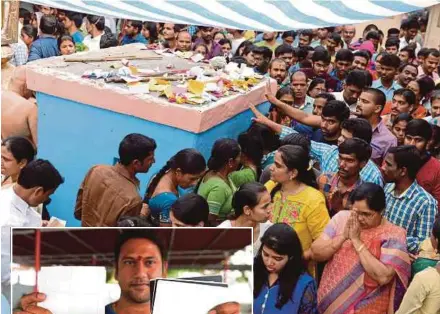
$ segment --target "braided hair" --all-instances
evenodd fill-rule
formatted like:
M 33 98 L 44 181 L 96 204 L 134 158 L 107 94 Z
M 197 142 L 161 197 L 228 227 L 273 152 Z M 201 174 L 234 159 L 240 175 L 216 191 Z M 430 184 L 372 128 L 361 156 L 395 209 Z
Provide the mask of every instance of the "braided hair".
M 232 139 L 224 138 L 218 140 L 215 142 L 211 152 L 211 156 L 209 159 L 207 164 L 210 171 L 219 171 L 226 165 L 227 165 L 230 159 L 235 159 L 240 154 L 241 150 L 239 145 L 237 141 Z M 196 194 L 200 185 L 203 181 L 206 175 L 206 173 L 200 180 L 194 191 Z
M 240 134 L 238 138 L 238 142 L 242 151 L 242 154 L 246 156 L 249 161 L 256 167 L 256 173 L 258 179 L 260 176 L 262 171 L 261 166 L 261 162 L 263 158 L 263 147 L 261 141 L 255 136 L 253 136 L 247 132 L 245 132 Z

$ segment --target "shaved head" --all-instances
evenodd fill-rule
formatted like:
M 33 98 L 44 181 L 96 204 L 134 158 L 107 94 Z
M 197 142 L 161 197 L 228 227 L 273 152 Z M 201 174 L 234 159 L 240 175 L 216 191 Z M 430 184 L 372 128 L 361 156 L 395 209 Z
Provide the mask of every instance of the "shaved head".
M 192 42 L 192 38 L 189 32 L 185 31 L 182 31 L 178 33 L 176 46 L 176 50 L 184 52 L 186 51 L 190 51 L 191 49 Z
M 296 79 L 297 80 L 306 80 L 307 82 L 307 77 L 305 73 L 301 71 L 296 71 L 298 72 L 293 73 L 291 78 L 292 80 L 292 81 Z
M 291 77 L 291 86 L 293 93 L 295 99 L 303 99 L 306 97 L 307 87 L 307 77 L 304 72 L 300 71 L 296 71 Z
M 178 37 L 176 38 L 179 38 L 183 36 L 184 37 L 189 38 L 189 40 L 191 40 L 191 36 L 189 32 L 185 31 L 182 31 L 178 33 Z

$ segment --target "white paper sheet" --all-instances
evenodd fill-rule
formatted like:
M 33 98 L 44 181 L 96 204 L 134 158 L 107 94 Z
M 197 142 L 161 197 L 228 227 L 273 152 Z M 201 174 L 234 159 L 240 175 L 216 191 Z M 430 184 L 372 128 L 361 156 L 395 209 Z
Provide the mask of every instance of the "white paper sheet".
M 52 216 L 49 221 L 47 226 L 50 227 L 65 227 L 66 223 L 66 221 L 53 216 Z
M 196 63 L 202 61 L 205 57 L 203 55 L 199 54 L 194 54 L 196 55 L 193 55 L 190 59 L 194 62 Z
M 115 300 L 108 300 L 109 290 L 106 285 L 106 272 L 105 267 L 92 267 L 82 266 L 74 267 L 58 266 L 52 267 L 43 267 L 39 273 L 38 278 L 38 288 L 40 292 L 45 293 L 47 297 L 45 301 L 39 305 L 57 314 L 105 314 L 105 305 Z
M 121 76 L 122 79 L 127 83 L 133 83 L 140 82 L 142 78 L 136 76 L 128 75 L 126 76 Z
M 147 83 L 135 83 L 137 84 L 133 84 L 127 85 L 128 91 L 132 94 L 148 94 L 149 92 L 149 84 Z
M 155 299 L 154 303 L 153 314 L 173 314 L 180 313 L 203 314 L 207 314 L 209 310 L 218 305 L 227 302 L 235 302 L 234 296 L 229 293 L 230 292 L 227 287 L 194 283 L 188 283 L 170 280 L 158 280 L 156 288 Z

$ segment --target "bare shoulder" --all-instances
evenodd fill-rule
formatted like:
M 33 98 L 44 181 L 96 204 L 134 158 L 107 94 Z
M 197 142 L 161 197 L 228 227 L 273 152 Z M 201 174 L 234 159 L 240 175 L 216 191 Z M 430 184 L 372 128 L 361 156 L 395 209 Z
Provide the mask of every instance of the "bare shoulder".
M 3 90 L 1 94 L 2 102 L 2 109 L 5 108 L 11 108 L 11 107 L 15 108 L 17 107 L 22 108 L 24 107 L 28 109 L 34 108 L 36 105 L 32 102 L 23 97 L 16 93 L 8 90 L 4 91 Z

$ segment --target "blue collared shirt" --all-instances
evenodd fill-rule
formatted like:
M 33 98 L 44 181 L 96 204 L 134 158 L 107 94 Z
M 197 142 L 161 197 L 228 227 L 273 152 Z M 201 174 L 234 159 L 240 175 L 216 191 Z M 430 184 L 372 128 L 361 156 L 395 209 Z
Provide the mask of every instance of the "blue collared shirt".
M 38 39 L 32 43 L 29 54 L 28 61 L 29 62 L 43 58 L 47 58 L 60 55 L 59 54 L 57 39 L 53 36 L 44 34 L 39 36 L 39 39 Z
M 385 88 L 382 83 L 380 78 L 379 78 L 372 83 L 372 87 L 381 90 L 385 94 L 387 102 L 388 101 L 392 101 L 392 98 L 395 91 L 402 88 L 402 87 L 395 81 L 394 80 L 392 86 L 388 89 Z
M 416 179 L 407 190 L 398 196 L 395 195 L 395 183 L 387 184 L 384 189 L 386 197 L 386 208 L 384 216 L 388 221 L 407 230 L 407 241 L 408 251 L 413 254 L 417 253 L 421 242 L 430 237 L 432 230 L 437 209 L 437 201 L 417 183 Z
M 121 42 L 121 45 L 131 44 L 134 43 L 142 43 L 147 44 L 148 42 L 146 38 L 140 33 L 135 37 L 131 37 L 127 35 L 124 36 Z
M 289 67 L 288 71 L 289 73 L 289 78 L 290 78 L 292 74 L 300 70 L 301 68 L 300 69 L 300 64 L 298 61 L 297 63 Z
M 311 157 L 320 163 L 321 172 L 337 172 L 339 168 L 339 156 L 338 147 L 335 145 L 331 145 L 314 141 L 311 141 Z M 371 182 L 383 186 L 383 181 L 381 173 L 378 167 L 370 159 L 360 173 L 360 178 L 365 182 Z M 281 139 L 288 135 L 292 133 L 297 133 L 296 131 L 288 127 L 283 127 L 280 136 Z
M 299 109 L 307 113 L 312 114 L 313 110 L 314 100 L 313 98 L 307 95 L 306 96 L 305 101 L 303 105 L 298 108 Z

